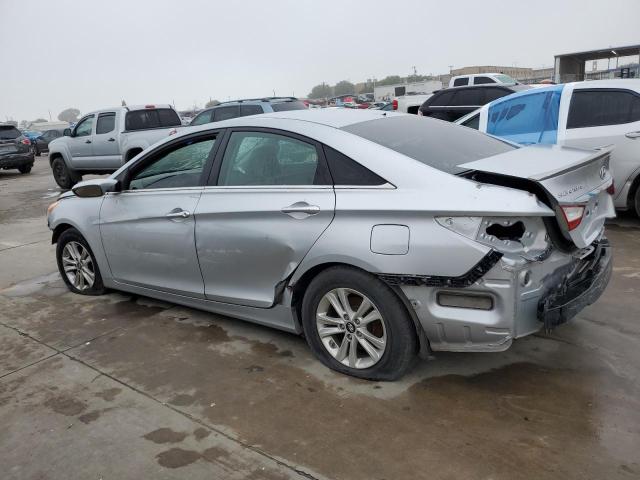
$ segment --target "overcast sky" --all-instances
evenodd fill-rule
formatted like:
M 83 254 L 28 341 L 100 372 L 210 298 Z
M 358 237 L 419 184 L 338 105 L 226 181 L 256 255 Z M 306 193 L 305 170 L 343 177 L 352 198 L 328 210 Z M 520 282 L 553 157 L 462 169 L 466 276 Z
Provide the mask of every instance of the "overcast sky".
M 225 1 L 169 0 L 0 0 L 0 119 L 31 120 L 51 114 L 54 119 L 62 109 L 73 106 L 84 112 L 120 104 L 122 98 L 130 104 L 175 102 L 178 110 L 204 104 L 210 97 L 219 100 L 276 94 L 306 96 L 314 85 L 323 81 L 333 84 L 345 78 L 355 83 L 368 78 L 410 74 L 414 65 L 420 74 L 448 73 L 449 66 L 487 65 L 552 66 L 554 54 L 604 47 L 639 43 L 640 0 L 548 0 L 512 1 L 342 0 L 232 0 Z

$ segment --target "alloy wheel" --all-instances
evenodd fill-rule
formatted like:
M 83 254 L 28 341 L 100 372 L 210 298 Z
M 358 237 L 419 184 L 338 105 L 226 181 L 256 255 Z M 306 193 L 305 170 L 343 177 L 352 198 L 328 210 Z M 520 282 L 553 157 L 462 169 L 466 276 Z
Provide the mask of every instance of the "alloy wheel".
M 79 242 L 73 241 L 69 241 L 64 247 L 62 254 L 62 265 L 66 276 L 70 283 L 77 289 L 81 291 L 91 288 L 94 284 L 95 280 L 95 272 L 92 258 L 87 248 Z
M 368 368 L 376 364 L 382 357 L 386 349 L 387 341 L 385 322 L 379 310 L 367 296 L 355 290 L 346 288 L 338 288 L 330 291 L 323 296 L 318 305 L 316 313 L 316 327 L 322 343 L 329 354 L 336 360 L 348 367 L 358 369 Z

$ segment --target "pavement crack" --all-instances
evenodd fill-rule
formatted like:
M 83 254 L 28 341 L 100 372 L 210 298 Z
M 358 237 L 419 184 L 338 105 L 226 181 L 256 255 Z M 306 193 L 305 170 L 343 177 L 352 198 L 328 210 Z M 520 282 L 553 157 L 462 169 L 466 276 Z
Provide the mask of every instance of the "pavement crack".
M 22 247 L 36 244 L 46 242 L 48 242 L 48 240 L 38 240 L 40 241 L 36 241 L 23 244 L 19 245 L 12 246 L 0 249 L 0 252 L 2 252 L 13 249 Z
M 0 379 L 2 379 L 8 376 L 21 371 L 35 365 L 45 361 L 60 354 L 60 352 L 56 352 L 43 358 L 26 365 L 25 365 L 10 372 L 0 375 Z

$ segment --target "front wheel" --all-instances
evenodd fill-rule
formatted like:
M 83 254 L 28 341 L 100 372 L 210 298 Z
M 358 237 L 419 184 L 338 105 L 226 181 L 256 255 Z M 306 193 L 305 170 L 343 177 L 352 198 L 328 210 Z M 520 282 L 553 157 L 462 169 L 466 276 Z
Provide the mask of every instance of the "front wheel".
M 82 177 L 78 174 L 68 168 L 62 158 L 59 157 L 54 159 L 51 165 L 53 175 L 56 182 L 61 188 L 67 190 L 80 181 Z
M 26 174 L 30 173 L 31 169 L 32 169 L 32 165 L 24 165 L 26 166 L 22 166 L 18 167 L 18 171 L 19 170 L 21 174 Z
M 634 199 L 634 203 L 635 211 L 637 216 L 640 217 L 640 185 L 638 185 L 635 192 Z
M 72 292 L 84 295 L 100 295 L 106 292 L 101 276 L 100 271 L 95 258 L 88 244 L 79 231 L 74 228 L 70 228 L 62 233 L 58 240 L 56 250 L 56 256 L 58 268 L 63 280 L 67 286 Z
M 393 380 L 399 378 L 408 371 L 416 357 L 418 343 L 414 325 L 404 305 L 394 292 L 382 281 L 368 273 L 348 267 L 332 267 L 319 274 L 310 284 L 303 299 L 302 312 L 303 327 L 308 344 L 317 358 L 328 367 L 345 374 L 371 380 Z

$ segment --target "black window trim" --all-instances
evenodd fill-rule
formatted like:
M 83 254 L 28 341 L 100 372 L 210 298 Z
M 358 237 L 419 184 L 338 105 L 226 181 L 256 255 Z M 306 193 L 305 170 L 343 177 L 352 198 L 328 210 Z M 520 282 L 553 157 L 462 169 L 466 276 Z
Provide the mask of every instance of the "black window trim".
M 604 92 L 611 93 L 609 92 L 629 93 L 639 98 L 640 98 L 640 93 L 630 89 L 622 88 L 574 88 L 571 94 L 571 99 L 569 103 L 569 107 L 567 113 L 567 119 L 565 123 L 565 130 L 570 130 L 586 128 L 592 128 L 605 127 L 615 125 L 624 125 L 637 122 L 639 120 L 631 120 L 620 123 L 610 123 L 597 125 L 574 127 L 569 127 L 569 121 L 574 99 L 574 94 L 578 92 Z M 631 113 L 631 105 L 629 111 Z
M 197 132 L 189 135 L 182 136 L 166 143 L 156 149 L 148 152 L 138 159 L 119 174 L 116 178 L 120 183 L 121 189 L 119 193 L 132 193 L 154 192 L 170 190 L 200 189 L 206 185 L 206 179 L 209 178 L 213 163 L 222 142 L 225 136 L 225 129 L 212 129 L 210 130 Z M 132 175 L 155 161 L 159 156 L 176 149 L 176 146 L 191 140 L 204 141 L 215 137 L 216 140 L 204 166 L 199 180 L 198 185 L 189 187 L 174 187 L 150 189 L 141 189 L 131 190 L 128 188 Z
M 114 111 L 112 112 L 102 112 L 98 113 L 96 120 L 95 134 L 98 135 L 105 135 L 110 133 L 116 130 L 116 112 Z M 108 132 L 99 133 L 97 132 L 99 120 L 104 116 L 113 116 L 114 118 L 114 122 L 112 130 L 106 131 Z
M 267 189 L 271 190 L 294 189 L 329 189 L 333 188 L 333 183 L 321 143 L 311 138 L 290 131 L 267 127 L 232 127 L 226 129 L 224 136 L 214 158 L 213 165 L 205 185 L 205 189 L 259 189 L 263 190 Z M 318 156 L 318 166 L 321 170 L 321 174 L 327 184 L 321 185 L 261 185 L 239 186 L 218 185 L 219 177 L 223 159 L 232 133 L 243 132 L 270 133 L 274 135 L 289 137 L 314 146 Z

